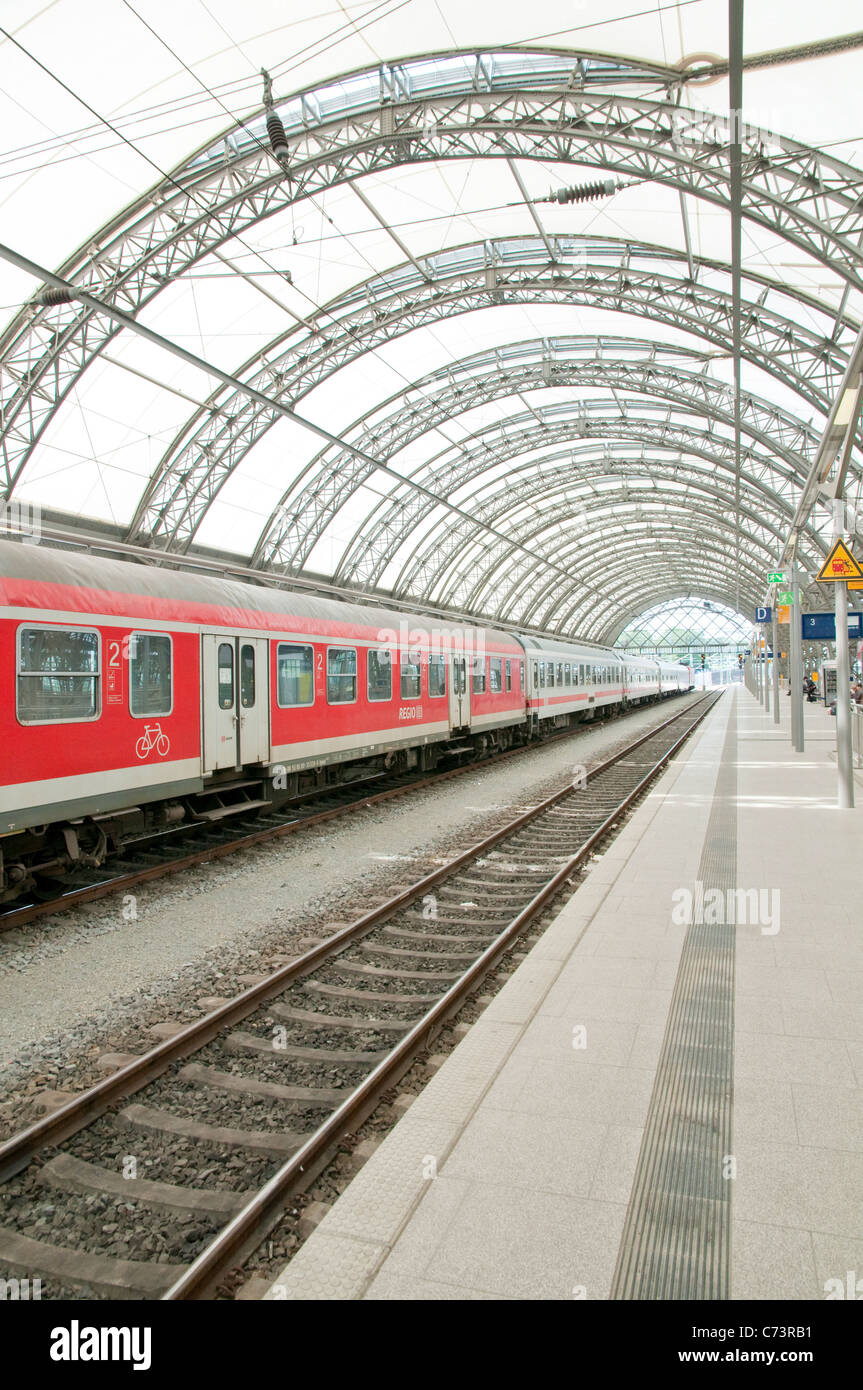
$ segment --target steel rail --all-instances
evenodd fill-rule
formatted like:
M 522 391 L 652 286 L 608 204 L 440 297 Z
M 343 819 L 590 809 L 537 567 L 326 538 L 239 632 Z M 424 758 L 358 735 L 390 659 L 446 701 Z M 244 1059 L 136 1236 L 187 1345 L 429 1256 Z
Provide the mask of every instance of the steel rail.
M 151 880 L 167 876 L 283 836 L 415 791 L 427 789 L 472 770 L 487 767 L 537 749 L 550 746 L 580 733 L 584 726 L 580 724 L 556 734 L 483 757 L 464 761 L 457 766 L 414 779 L 327 809 L 258 830 L 250 831 L 222 843 L 208 846 L 187 855 L 75 888 L 55 898 L 6 911 L 0 905 L 0 933 L 14 929 L 38 918 L 54 914 Z M 289 814 L 291 805 L 300 808 L 303 802 L 331 797 L 375 778 L 363 778 L 351 783 L 321 788 L 292 798 L 283 811 L 274 810 L 273 814 Z M 167 844 L 197 830 L 205 830 L 208 823 L 190 821 L 169 834 L 163 842 Z M 134 842 L 130 842 L 114 856 L 122 860 L 125 851 L 131 858 L 134 854 Z M 158 837 L 143 835 L 142 839 L 159 841 Z
M 414 884 L 382 903 L 294 960 L 156 1046 L 0 1144 L 0 1183 L 20 1171 L 41 1148 L 61 1142 L 92 1122 L 113 1103 L 135 1092 L 164 1072 L 175 1061 L 200 1049 L 221 1031 L 248 1016 L 292 982 L 304 976 L 340 952 L 345 945 L 364 936 L 398 910 L 413 903 L 457 871 L 573 793 L 569 785 L 506 824 Z M 713 696 L 705 696 L 688 709 L 669 718 L 588 771 L 586 781 L 594 780 L 648 740 L 706 702 L 714 703 Z
M 273 1176 L 220 1232 L 164 1294 L 162 1301 L 181 1301 L 203 1298 L 237 1261 L 252 1251 L 279 1219 L 285 1201 L 310 1183 L 325 1164 L 334 1145 L 354 1129 L 377 1104 L 381 1093 L 389 1089 L 444 1023 L 523 930 L 547 904 L 619 818 L 655 778 L 713 707 L 720 696 L 708 695 L 698 703 L 708 705 L 596 829 L 446 993 L 440 998 L 297 1152 Z M 482 851 L 573 792 L 569 787 L 483 842 Z M 592 771 L 594 779 L 647 739 L 643 738 Z M 476 847 L 454 863 L 474 857 Z M 675 721 L 668 720 L 648 738 Z

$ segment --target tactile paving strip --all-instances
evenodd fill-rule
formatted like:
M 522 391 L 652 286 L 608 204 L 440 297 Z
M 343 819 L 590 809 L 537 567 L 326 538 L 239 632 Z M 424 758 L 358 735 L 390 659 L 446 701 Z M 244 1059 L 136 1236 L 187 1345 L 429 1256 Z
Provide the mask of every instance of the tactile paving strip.
M 730 1295 L 731 1157 L 733 1078 L 735 925 L 731 922 L 712 924 L 693 920 L 687 927 L 610 1297 L 623 1300 L 727 1299 Z M 737 719 L 735 703 L 730 716 L 699 873 L 704 893 L 720 888 L 727 904 L 727 890 L 736 888 L 737 788 Z

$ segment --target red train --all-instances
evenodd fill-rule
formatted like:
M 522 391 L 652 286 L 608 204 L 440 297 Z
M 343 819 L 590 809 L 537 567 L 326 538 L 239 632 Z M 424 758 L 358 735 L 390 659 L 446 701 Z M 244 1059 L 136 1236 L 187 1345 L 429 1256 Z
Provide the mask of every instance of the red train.
M 464 625 L 426 627 L 413 615 L 299 595 L 286 591 L 2 540 L 0 547 L 0 708 L 0 902 L 27 892 L 39 875 L 63 877 L 80 865 L 97 866 L 129 839 L 179 822 L 210 821 L 275 805 L 307 790 L 389 768 L 431 768 L 442 760 L 483 754 L 628 704 L 692 687 L 691 668 L 624 657 L 620 653 Z

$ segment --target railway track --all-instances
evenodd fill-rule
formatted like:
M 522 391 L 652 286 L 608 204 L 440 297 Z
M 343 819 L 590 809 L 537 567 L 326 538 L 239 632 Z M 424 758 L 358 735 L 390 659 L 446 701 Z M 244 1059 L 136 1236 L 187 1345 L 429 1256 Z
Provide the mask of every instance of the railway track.
M 171 1301 L 205 1297 L 271 1232 L 291 1198 L 309 1186 L 347 1134 L 353 1133 L 542 910 L 567 886 L 591 852 L 653 780 L 720 696 L 709 695 L 674 715 L 589 771 L 585 784 L 564 788 L 293 961 L 144 1054 L 121 1063 L 114 1073 L 0 1146 L 0 1275 L 44 1279 L 47 1296 L 159 1298 Z
M 131 841 L 101 869 L 76 873 L 74 881 L 53 894 L 10 905 L 0 905 L 0 932 L 11 930 L 44 916 L 54 914 L 114 893 L 124 893 L 140 884 L 180 872 L 341 816 L 518 756 L 578 735 L 580 725 L 534 743 L 523 745 L 428 774 L 378 774 L 336 787 L 305 793 L 280 811 L 239 813 L 229 822 L 190 823 Z

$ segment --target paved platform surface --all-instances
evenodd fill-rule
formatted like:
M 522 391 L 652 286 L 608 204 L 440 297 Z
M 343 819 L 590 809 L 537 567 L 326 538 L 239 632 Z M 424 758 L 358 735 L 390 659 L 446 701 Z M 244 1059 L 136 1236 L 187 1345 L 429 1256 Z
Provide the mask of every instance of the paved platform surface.
M 733 686 L 652 791 L 561 913 L 277 1280 L 267 1299 L 825 1298 L 827 1283 L 863 1269 L 863 810 L 836 810 L 835 723 L 821 706 L 806 706 L 806 753 L 791 752 L 786 697 L 780 729 L 745 689 Z M 858 802 L 863 806 L 863 779 L 856 773 Z

